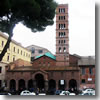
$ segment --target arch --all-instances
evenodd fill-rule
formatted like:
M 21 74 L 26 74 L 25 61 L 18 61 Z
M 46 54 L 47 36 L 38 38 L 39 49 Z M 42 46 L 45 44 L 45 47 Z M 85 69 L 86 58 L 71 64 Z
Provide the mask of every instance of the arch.
M 69 90 L 72 91 L 76 91 L 77 89 L 77 81 L 75 79 L 71 79 L 69 82 Z
M 59 90 L 65 90 L 66 86 L 66 81 L 64 80 L 59 80 L 58 82 L 58 86 Z
M 31 78 L 28 82 L 28 89 L 31 90 L 32 90 L 33 86 L 33 80 Z
M 10 79 L 10 91 L 16 91 L 16 82 L 13 78 L 11 81 Z
M 56 81 L 52 79 L 50 79 L 48 83 L 49 87 L 48 89 L 50 94 L 54 94 L 56 90 Z
M 25 84 L 25 80 L 24 79 L 20 79 L 18 82 L 18 89 L 21 91 L 25 89 L 26 89 Z
M 49 89 L 52 88 L 56 88 L 56 81 L 52 79 L 50 80 L 49 81 Z
M 45 88 L 44 84 L 45 86 L 44 81 L 44 76 L 41 74 L 39 73 L 35 75 L 36 85 L 37 89 L 38 87 L 40 91 Z

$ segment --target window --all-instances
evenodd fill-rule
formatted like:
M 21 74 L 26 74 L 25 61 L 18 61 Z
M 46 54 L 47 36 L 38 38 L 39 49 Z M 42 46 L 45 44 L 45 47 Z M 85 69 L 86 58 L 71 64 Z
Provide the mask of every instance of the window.
M 34 59 L 34 57 L 31 57 L 31 61 L 35 60 Z
M 93 68 L 89 68 L 89 74 L 91 74 L 92 76 L 93 72 Z
M 14 53 L 15 51 L 15 46 L 13 49 Z
M 59 47 L 59 52 L 61 52 L 61 47 Z
M 35 50 L 32 46 L 31 52 L 32 54 L 35 53 Z
M 65 17 L 64 15 L 64 19 L 65 21 Z
M 64 31 L 64 37 L 66 33 Z
M 59 24 L 59 29 L 65 29 L 65 24 Z
M 39 53 L 43 53 L 43 50 L 39 50 Z
M 66 48 L 64 46 L 63 52 L 66 52 Z
M 7 61 L 9 61 L 9 54 L 7 57 Z
M 21 51 L 21 56 L 22 54 L 22 49 Z
M 60 41 L 59 39 L 59 43 L 60 45 Z
M 32 50 L 31 52 L 32 54 L 35 53 L 35 50 Z
M 61 10 L 59 7 L 59 14 Z
M 59 8 L 59 13 L 65 13 L 65 8 Z
M 64 45 L 66 43 L 65 39 L 64 41 Z
M 19 55 L 19 48 L 17 52 L 18 52 Z
M 4 41 L 2 41 L 2 48 L 4 45 Z
M 82 75 L 85 75 L 85 68 L 82 68 Z
M 63 7 L 62 12 L 65 13 L 65 8 L 64 9 Z
M 2 71 L 2 67 L 0 65 L 0 74 Z
M 13 61 L 15 61 L 15 56 L 13 56 Z
M 60 17 L 59 15 L 59 19 L 60 21 Z
M 82 78 L 81 83 L 85 83 L 85 79 L 83 79 Z

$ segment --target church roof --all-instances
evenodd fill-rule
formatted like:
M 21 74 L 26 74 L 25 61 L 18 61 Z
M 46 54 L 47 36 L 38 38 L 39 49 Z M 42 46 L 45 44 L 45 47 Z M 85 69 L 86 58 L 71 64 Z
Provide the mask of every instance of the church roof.
M 45 52 L 47 53 L 37 56 L 36 55 L 36 59 L 41 57 L 45 55 L 46 56 L 55 60 L 56 60 L 56 57 L 52 54 L 49 52 Z
M 18 67 L 15 67 L 15 68 L 11 70 L 7 70 L 11 72 L 12 71 L 35 71 L 39 70 L 46 71 L 69 71 L 74 70 L 79 71 L 79 67 L 73 67 L 69 66 L 71 67 L 67 66 L 60 66 L 62 67 L 56 66 L 51 67 L 45 66 L 43 66 L 35 68 L 32 66 L 22 66 Z

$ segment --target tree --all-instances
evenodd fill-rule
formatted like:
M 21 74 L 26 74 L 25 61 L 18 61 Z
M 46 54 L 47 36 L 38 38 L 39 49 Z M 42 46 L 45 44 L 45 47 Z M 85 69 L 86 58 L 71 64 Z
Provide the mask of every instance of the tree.
M 0 31 L 5 32 L 9 35 L 8 39 L 5 46 L 4 47 L 0 55 L 0 61 L 1 61 L 7 50 L 8 47 L 9 49 L 9 45 L 11 41 L 11 39 L 13 35 L 13 30 L 16 24 L 18 24 L 20 22 L 24 25 L 29 28 L 34 32 L 40 31 L 44 31 L 47 26 L 49 25 L 53 25 L 54 22 L 53 19 L 55 15 L 55 10 L 57 6 L 57 3 L 53 0 L 0 0 Z

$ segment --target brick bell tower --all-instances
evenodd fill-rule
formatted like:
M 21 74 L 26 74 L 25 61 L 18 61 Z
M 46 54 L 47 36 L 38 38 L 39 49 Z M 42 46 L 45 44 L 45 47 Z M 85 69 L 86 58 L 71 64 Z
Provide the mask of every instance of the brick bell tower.
M 68 33 L 69 35 L 68 24 L 68 4 L 60 4 L 56 9 L 56 59 L 57 61 L 56 66 L 69 66 L 69 38 Z

